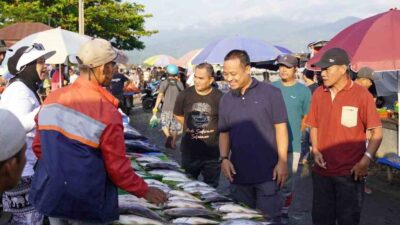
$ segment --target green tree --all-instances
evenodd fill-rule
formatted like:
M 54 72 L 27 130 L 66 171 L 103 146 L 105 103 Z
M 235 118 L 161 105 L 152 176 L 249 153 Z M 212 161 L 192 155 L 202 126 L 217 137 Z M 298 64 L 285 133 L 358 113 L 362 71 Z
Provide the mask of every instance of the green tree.
M 144 5 L 133 3 L 123 2 L 120 0 L 84 0 L 85 16 L 85 34 L 95 37 L 100 37 L 111 41 L 115 47 L 126 50 L 141 49 L 145 47 L 143 43 L 139 37 L 148 36 L 159 32 L 155 30 L 146 30 L 144 26 L 146 18 L 153 16 L 144 12 Z M 0 2 L 0 28 L 16 22 L 41 22 L 49 25 L 53 27 L 60 27 L 64 29 L 76 32 L 78 31 L 78 0 L 6 0 Z

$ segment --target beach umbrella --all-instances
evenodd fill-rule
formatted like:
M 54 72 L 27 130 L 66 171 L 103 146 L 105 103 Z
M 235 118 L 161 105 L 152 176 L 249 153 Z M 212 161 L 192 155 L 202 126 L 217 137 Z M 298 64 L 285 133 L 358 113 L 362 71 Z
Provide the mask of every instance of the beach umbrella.
M 160 54 L 162 55 L 158 55 L 152 56 L 150 57 L 145 60 L 144 59 L 144 64 L 148 65 L 149 66 L 166 66 L 170 64 L 177 64 L 177 59 L 171 56 L 167 55 L 166 55 Z
M 281 53 L 282 54 L 291 54 L 294 53 L 290 50 L 284 47 L 276 45 L 273 46 L 278 49 Z
M 177 60 L 177 65 L 183 68 L 191 68 L 193 66 L 192 61 L 203 49 L 195 49 L 188 52 L 181 57 Z
M 278 49 L 271 45 L 261 40 L 247 37 L 236 36 L 222 39 L 211 43 L 206 46 L 191 62 L 196 65 L 203 62 L 207 62 L 213 64 L 222 64 L 227 53 L 234 49 L 245 50 L 249 54 L 251 62 L 269 61 L 275 59 L 278 55 L 282 54 Z
M 83 35 L 73 32 L 59 28 L 48 30 L 32 34 L 22 39 L 11 46 L 12 52 L 8 51 L 6 55 L 5 59 L 2 65 L 7 65 L 8 58 L 12 56 L 16 50 L 23 46 L 31 46 L 35 43 L 41 43 L 46 50 L 53 50 L 57 52 L 53 56 L 46 60 L 46 64 L 61 64 L 65 63 L 68 56 L 72 55 L 76 55 L 81 45 L 92 38 L 89 36 Z
M 377 71 L 393 71 L 400 70 L 400 11 L 396 9 L 392 9 L 388 11 L 365 19 L 351 25 L 339 33 L 328 42 L 307 64 L 308 69 L 316 69 L 311 67 L 312 64 L 320 60 L 323 54 L 329 49 L 337 47 L 341 48 L 347 51 L 351 59 L 351 69 L 356 72 L 362 67 L 367 66 Z

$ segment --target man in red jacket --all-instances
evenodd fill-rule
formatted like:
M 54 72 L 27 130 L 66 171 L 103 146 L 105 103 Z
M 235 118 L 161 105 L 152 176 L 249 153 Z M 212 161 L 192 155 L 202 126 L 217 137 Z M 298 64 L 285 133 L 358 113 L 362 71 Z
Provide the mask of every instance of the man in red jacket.
M 35 153 L 39 158 L 30 194 L 30 199 L 35 208 L 43 214 L 49 217 L 51 224 L 69 224 L 73 222 L 85 224 L 90 223 L 105 224 L 118 219 L 118 206 L 117 187 L 139 197 L 143 197 L 151 202 L 162 203 L 166 201 L 166 196 L 161 190 L 148 186 L 143 179 L 136 175 L 132 168 L 129 160 L 126 156 L 121 114 L 117 110 L 118 100 L 102 87 L 110 85 L 113 68 L 120 57 L 108 41 L 101 39 L 93 39 L 81 47 L 78 53 L 78 60 L 80 64 L 80 77 L 71 85 L 51 93 L 44 103 L 37 117 L 37 134 L 33 145 Z

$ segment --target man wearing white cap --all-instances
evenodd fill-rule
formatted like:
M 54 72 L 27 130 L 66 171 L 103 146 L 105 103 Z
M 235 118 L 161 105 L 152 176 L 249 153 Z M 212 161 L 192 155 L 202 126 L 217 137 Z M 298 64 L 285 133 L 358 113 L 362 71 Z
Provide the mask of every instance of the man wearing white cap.
M 104 87 L 110 84 L 113 68 L 117 62 L 121 62 L 118 52 L 112 47 L 110 42 L 103 39 L 93 39 L 81 46 L 77 56 L 80 66 L 80 76 L 73 84 L 51 93 L 46 99 L 37 117 L 37 135 L 33 144 L 35 153 L 38 157 L 38 162 L 30 194 L 30 200 L 38 211 L 49 217 L 50 224 L 106 224 L 118 219 L 118 206 L 117 187 L 139 197 L 143 197 L 148 200 L 155 203 L 164 203 L 167 197 L 161 190 L 148 186 L 143 179 L 136 175 L 131 167 L 131 163 L 126 155 L 121 114 L 117 110 L 118 100 L 109 93 Z
M 0 109 L 0 124 L 8 124 L 12 125 L 12 129 L 1 129 L 0 134 L 0 193 L 15 187 L 20 179 L 22 172 L 26 162 L 25 151 L 26 147 L 25 142 L 25 137 L 26 133 L 18 118 L 9 111 L 4 109 Z

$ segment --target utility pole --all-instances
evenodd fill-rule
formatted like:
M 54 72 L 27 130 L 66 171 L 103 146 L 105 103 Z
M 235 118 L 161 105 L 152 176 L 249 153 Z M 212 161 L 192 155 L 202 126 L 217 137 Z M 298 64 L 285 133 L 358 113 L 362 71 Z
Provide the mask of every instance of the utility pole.
M 79 34 L 84 35 L 85 31 L 84 33 L 84 0 L 79 0 Z

